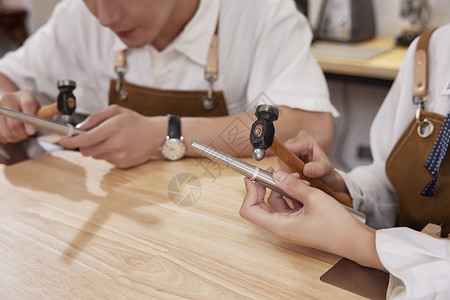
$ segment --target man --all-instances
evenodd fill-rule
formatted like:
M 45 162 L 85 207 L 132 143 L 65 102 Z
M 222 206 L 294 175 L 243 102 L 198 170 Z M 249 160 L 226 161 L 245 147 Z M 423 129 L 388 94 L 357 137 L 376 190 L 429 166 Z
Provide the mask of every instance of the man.
M 218 31 L 218 80 L 214 82 L 214 90 L 224 90 L 228 115 L 215 118 L 207 117 L 182 117 L 181 130 L 185 141 L 189 142 L 194 138 L 240 156 L 250 155 L 251 147 L 246 143 L 250 125 L 254 120 L 247 112 L 263 102 L 281 106 L 281 116 L 276 125 L 279 139 L 284 140 L 295 135 L 299 129 L 305 129 L 318 139 L 324 149 L 330 149 L 332 134 L 331 114 L 336 112 L 330 103 L 324 78 L 309 50 L 311 34 L 307 21 L 295 8 L 294 2 L 287 0 L 248 0 L 240 1 L 196 0 L 108 0 L 61 1 L 56 8 L 49 22 L 26 42 L 24 46 L 0 61 L 0 105 L 5 106 L 34 115 L 39 107 L 56 99 L 55 85 L 58 80 L 71 79 L 76 81 L 77 113 L 91 115 L 80 127 L 88 132 L 60 141 L 61 145 L 70 148 L 79 148 L 83 155 L 106 160 L 122 168 L 134 166 L 161 155 L 160 148 L 168 134 L 168 120 L 164 115 L 147 117 L 129 109 L 108 104 L 108 92 L 110 80 L 117 77 L 114 71 L 114 61 L 121 50 L 127 49 L 125 80 L 139 86 L 157 88 L 156 92 L 206 90 L 212 87 L 212 83 L 205 80 L 210 44 L 214 33 Z M 36 132 L 34 128 L 0 117 L 0 143 L 15 143 Z M 171 158 L 176 159 L 195 154 L 187 149 L 186 153 L 179 153 Z

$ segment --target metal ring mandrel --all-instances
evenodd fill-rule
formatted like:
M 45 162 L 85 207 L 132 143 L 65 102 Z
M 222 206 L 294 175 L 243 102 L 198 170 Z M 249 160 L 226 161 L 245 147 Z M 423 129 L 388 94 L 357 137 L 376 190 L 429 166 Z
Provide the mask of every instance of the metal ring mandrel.
M 64 136 L 70 136 L 80 134 L 84 132 L 84 131 L 73 127 L 71 124 L 67 124 L 63 125 L 41 118 L 10 109 L 4 107 L 0 107 L 0 115 L 2 115 L 16 120 L 24 123 L 32 125 L 41 129 L 46 130 Z
M 264 170 L 262 170 L 258 167 L 249 163 L 243 161 L 223 152 L 192 139 L 190 146 L 192 149 L 208 158 L 234 170 L 249 179 L 253 181 L 259 182 L 268 188 L 276 191 L 284 195 L 284 192 L 279 189 L 276 185 L 272 178 L 272 174 Z

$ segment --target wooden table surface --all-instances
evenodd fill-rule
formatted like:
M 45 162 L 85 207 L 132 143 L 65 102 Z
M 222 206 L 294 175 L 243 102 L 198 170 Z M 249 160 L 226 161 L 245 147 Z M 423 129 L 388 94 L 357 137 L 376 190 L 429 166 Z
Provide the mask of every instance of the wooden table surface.
M 407 48 L 395 46 L 395 43 L 393 39 L 385 38 L 377 38 L 364 42 L 349 44 L 341 43 L 342 47 L 348 47 L 350 46 L 363 51 L 363 49 L 373 50 L 375 49 L 386 50 L 385 52 L 366 60 L 347 58 L 343 58 L 338 56 L 328 55 L 315 55 L 315 57 L 322 69 L 326 73 L 372 78 L 377 79 L 394 80 L 399 70 L 407 50 Z
M 323 282 L 319 279 L 340 257 L 308 248 L 290 245 L 241 218 L 238 213 L 245 190 L 242 176 L 204 159 L 187 159 L 177 162 L 154 161 L 129 170 L 119 170 L 104 161 L 83 157 L 78 152 L 57 151 L 50 154 L 9 166 L 0 166 L 0 298 L 5 299 L 141 299 L 182 299 L 363 299 L 356 295 Z M 265 167 L 277 165 L 275 158 L 267 158 L 258 165 Z

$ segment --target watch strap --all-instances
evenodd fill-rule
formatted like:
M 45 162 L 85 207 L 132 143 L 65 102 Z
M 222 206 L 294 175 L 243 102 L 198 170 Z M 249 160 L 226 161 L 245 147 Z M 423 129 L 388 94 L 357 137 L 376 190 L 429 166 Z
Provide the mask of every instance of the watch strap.
M 172 138 L 176 139 L 180 139 L 181 137 L 181 119 L 179 116 L 173 115 L 168 115 L 168 135 L 169 139 L 173 139 Z

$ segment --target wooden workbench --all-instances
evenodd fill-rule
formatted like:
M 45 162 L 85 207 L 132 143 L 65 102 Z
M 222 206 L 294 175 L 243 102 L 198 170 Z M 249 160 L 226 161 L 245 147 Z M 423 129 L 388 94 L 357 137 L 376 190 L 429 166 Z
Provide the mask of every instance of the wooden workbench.
M 330 254 L 304 247 L 290 245 L 241 218 L 238 213 L 245 191 L 242 176 L 204 159 L 186 159 L 176 162 L 154 161 L 132 169 L 120 170 L 103 161 L 81 156 L 79 152 L 57 151 L 50 154 L 8 166 L 0 166 L 0 298 L 5 299 L 178 299 L 182 298 L 197 299 L 361 299 L 361 297 L 323 282 L 318 278 L 341 258 Z M 265 158 L 260 167 L 276 166 L 275 158 Z M 188 184 L 180 184 L 185 179 Z

